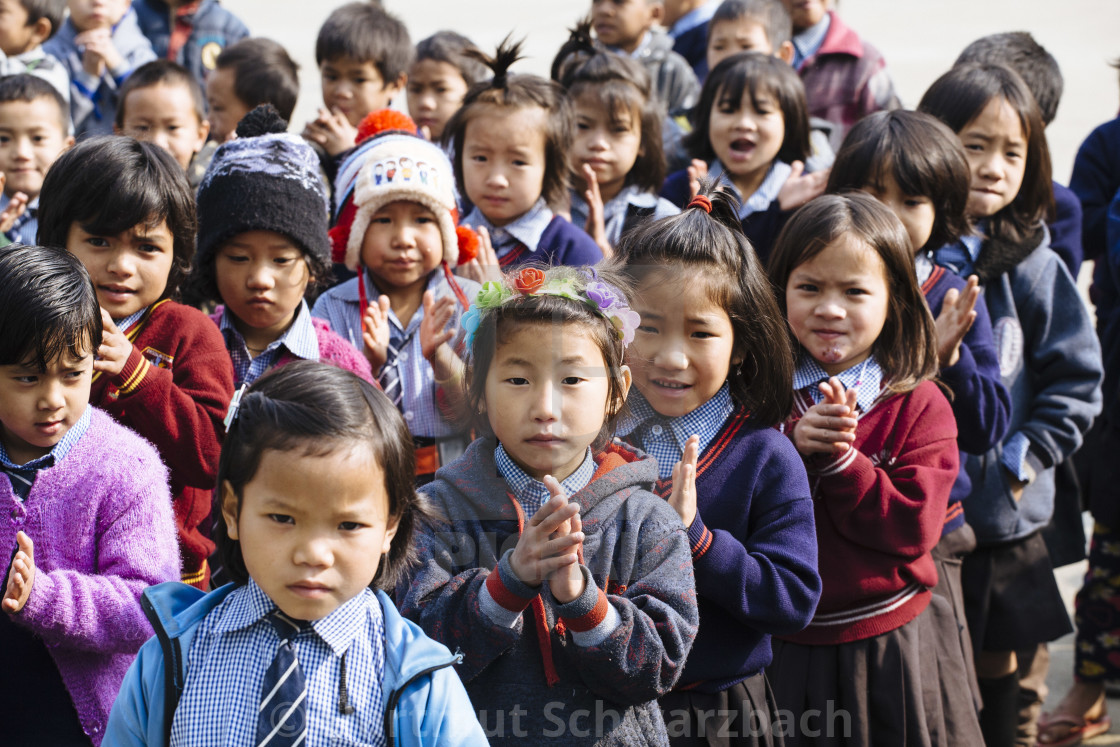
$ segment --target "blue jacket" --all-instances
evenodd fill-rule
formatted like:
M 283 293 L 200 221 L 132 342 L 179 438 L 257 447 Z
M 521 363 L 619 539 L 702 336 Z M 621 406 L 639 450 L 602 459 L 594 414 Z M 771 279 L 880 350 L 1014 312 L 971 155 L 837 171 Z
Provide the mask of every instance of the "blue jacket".
M 1120 186 L 1120 116 L 1096 127 L 1081 145 L 1075 159 L 1069 186 L 1080 200 L 1083 211 L 1083 246 L 1085 259 L 1096 259 L 1107 250 L 1107 218 L 1110 204 Z
M 156 634 L 144 644 L 126 676 L 112 710 L 104 740 L 105 745 L 166 745 L 175 708 L 185 680 L 185 661 L 194 635 L 206 615 L 237 587 L 230 583 L 208 594 L 176 581 L 147 588 L 141 602 Z M 402 618 L 385 593 L 377 592 L 384 616 L 386 644 L 385 651 L 386 733 L 392 745 L 488 745 L 462 685 L 451 666 L 463 659 L 427 637 L 416 625 Z M 167 659 L 175 661 L 175 672 L 166 672 Z
M 249 36 L 249 30 L 239 18 L 221 6 L 218 0 L 203 0 L 191 18 L 191 34 L 176 55 L 175 61 L 187 68 L 199 83 L 203 84 L 206 78 L 215 67 L 217 56 L 227 47 Z M 172 11 L 163 0 L 132 0 L 141 30 L 150 41 L 159 58 L 167 58 L 171 33 Z

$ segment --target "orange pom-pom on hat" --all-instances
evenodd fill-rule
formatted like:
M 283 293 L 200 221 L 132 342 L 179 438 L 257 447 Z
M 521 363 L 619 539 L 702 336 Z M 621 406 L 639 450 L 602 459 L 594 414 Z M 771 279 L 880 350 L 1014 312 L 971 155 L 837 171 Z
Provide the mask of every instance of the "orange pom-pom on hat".
M 407 133 L 414 135 L 418 134 L 417 126 L 411 118 L 403 113 L 392 109 L 382 109 L 371 112 L 363 119 L 358 127 L 355 143 L 359 144 L 375 136 L 391 132 Z

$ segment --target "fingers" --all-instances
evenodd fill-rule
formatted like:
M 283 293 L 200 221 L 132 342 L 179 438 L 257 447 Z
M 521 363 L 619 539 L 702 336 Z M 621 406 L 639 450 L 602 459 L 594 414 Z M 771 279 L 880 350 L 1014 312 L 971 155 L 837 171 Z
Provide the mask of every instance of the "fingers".
M 805 166 L 804 161 L 796 160 L 790 163 L 791 169 L 790 176 L 786 179 L 796 179 L 804 172 Z
M 426 125 L 422 125 L 420 128 L 420 136 L 425 140 L 430 141 L 432 140 L 430 127 Z
M 682 459 L 682 462 L 687 466 L 695 467 L 697 463 L 699 447 L 699 435 L 693 434 L 687 439 Z
M 543 483 L 549 492 L 551 498 L 559 496 L 564 497 L 566 501 L 567 496 L 559 482 L 551 475 L 546 475 L 543 480 Z
M 570 520 L 579 510 L 579 505 L 574 502 L 568 502 L 566 495 L 562 493 L 551 498 L 537 511 L 529 521 L 526 530 L 536 529 L 545 536 L 551 535 L 564 523 Z
M 112 335 L 121 335 L 120 331 L 113 321 L 109 312 L 102 308 L 100 309 L 103 326 L 103 332 Z

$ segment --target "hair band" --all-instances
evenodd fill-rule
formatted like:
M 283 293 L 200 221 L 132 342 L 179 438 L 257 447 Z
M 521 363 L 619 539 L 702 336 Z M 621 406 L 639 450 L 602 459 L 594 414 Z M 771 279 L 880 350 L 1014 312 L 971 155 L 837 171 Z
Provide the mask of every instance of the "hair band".
M 702 208 L 706 213 L 710 214 L 712 209 L 712 204 L 709 198 L 700 194 L 696 194 L 687 205 L 686 209 L 697 207 Z

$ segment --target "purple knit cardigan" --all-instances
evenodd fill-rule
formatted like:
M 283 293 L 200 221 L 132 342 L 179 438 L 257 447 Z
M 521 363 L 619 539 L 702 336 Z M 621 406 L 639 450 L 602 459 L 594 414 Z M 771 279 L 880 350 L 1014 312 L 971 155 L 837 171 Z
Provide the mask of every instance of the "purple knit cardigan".
M 34 541 L 35 578 L 26 607 L 11 618 L 42 638 L 76 707 L 82 727 L 95 745 L 100 745 L 110 710 L 125 674 L 140 647 L 153 633 L 139 602 L 142 591 L 150 585 L 179 579 L 179 552 L 166 471 L 154 446 L 92 406 L 90 427 L 59 465 L 39 471 L 25 503 L 14 496 L 9 479 L 0 479 L 0 515 L 5 525 L 0 534 L 0 557 L 12 558 L 19 529 Z

